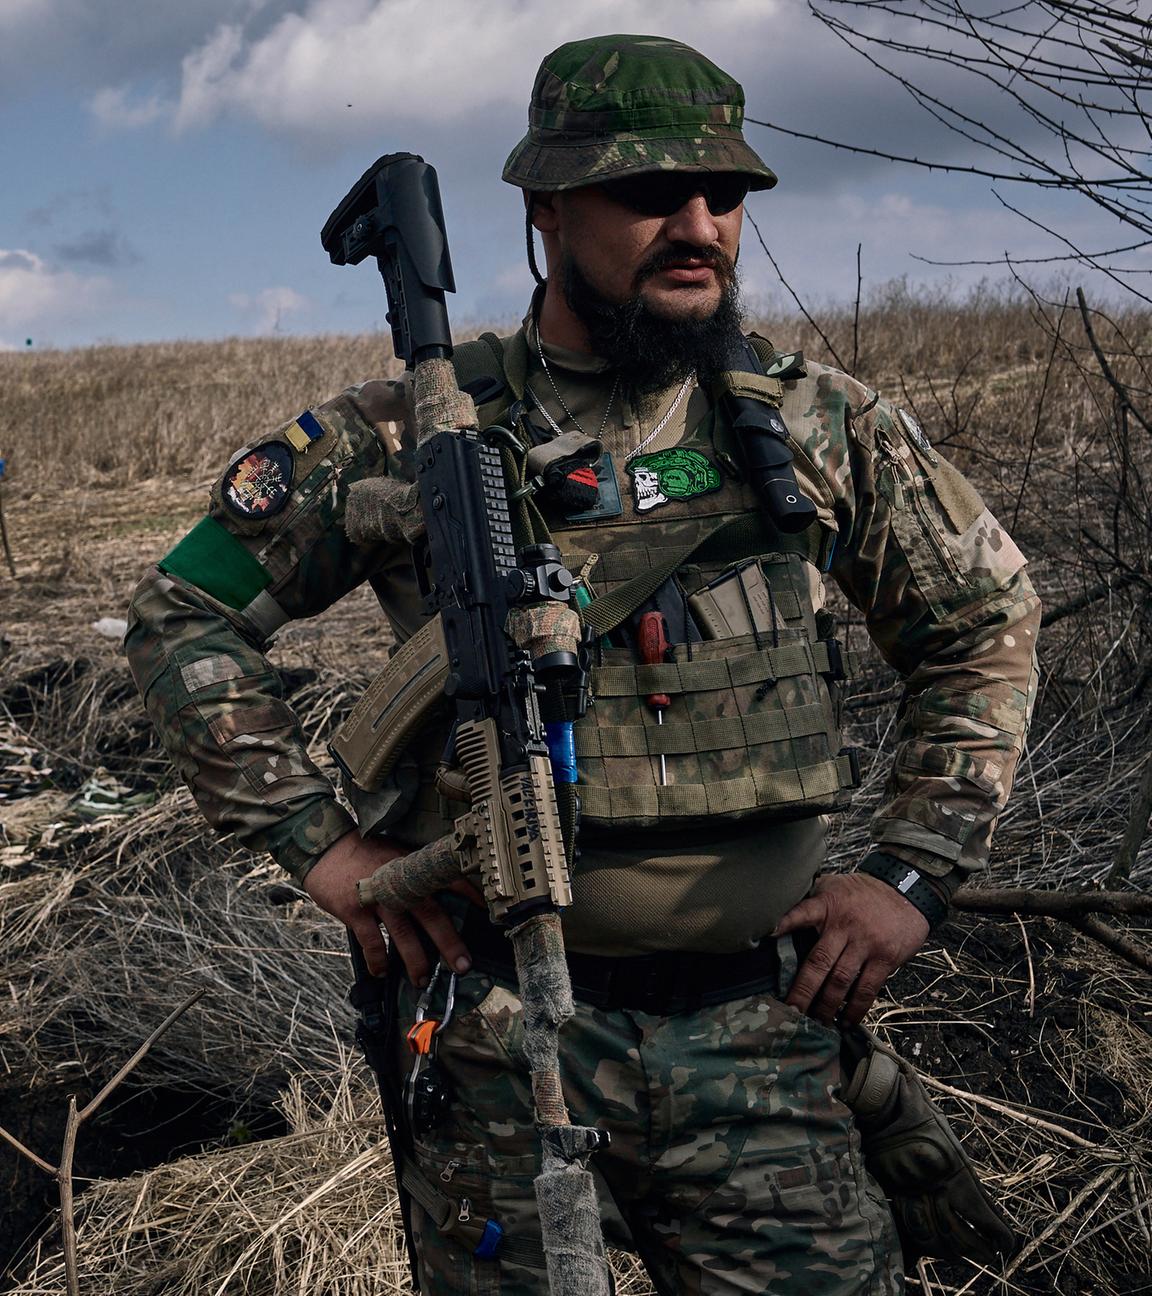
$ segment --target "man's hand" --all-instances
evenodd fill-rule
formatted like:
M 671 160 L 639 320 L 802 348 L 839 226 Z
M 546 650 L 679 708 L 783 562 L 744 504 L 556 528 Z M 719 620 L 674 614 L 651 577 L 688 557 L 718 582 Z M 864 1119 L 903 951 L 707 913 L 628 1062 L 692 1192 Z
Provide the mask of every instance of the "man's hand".
M 804 928 L 815 928 L 821 935 L 801 966 L 786 1002 L 827 1025 L 833 1024 L 839 1013 L 844 1024 L 859 1024 L 880 992 L 888 976 L 905 963 L 923 944 L 930 931 L 927 919 L 891 885 L 865 874 L 831 874 L 817 880 L 814 893 L 787 911 L 774 932 L 779 936 Z
M 407 852 L 380 838 L 363 839 L 355 829 L 330 846 L 304 878 L 304 889 L 318 905 L 351 929 L 364 952 L 371 973 L 381 976 L 387 967 L 388 949 L 380 928 L 384 926 L 414 985 L 422 985 L 432 969 L 417 932 L 417 922 L 424 928 L 448 966 L 459 973 L 467 972 L 471 965 L 467 950 L 448 915 L 435 899 L 422 900 L 409 911 L 360 907 L 355 883 Z M 477 891 L 462 878 L 450 888 L 479 901 Z

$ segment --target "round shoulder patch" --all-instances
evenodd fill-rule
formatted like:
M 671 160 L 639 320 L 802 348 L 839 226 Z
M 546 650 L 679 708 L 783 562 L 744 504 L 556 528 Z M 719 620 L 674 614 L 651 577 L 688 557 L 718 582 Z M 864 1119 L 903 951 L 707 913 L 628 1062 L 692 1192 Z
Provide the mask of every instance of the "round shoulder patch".
M 291 488 L 294 464 L 291 448 L 281 442 L 269 442 L 254 448 L 232 465 L 224 479 L 221 492 L 223 502 L 230 511 L 243 518 L 265 518 L 278 513 L 286 504 Z

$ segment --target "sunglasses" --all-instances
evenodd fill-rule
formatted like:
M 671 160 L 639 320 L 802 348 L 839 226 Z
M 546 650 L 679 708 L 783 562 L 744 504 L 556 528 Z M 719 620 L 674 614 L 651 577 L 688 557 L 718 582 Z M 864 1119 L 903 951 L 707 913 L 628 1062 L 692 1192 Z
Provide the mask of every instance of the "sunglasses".
M 670 171 L 645 173 L 602 182 L 600 186 L 612 200 L 643 216 L 654 217 L 668 217 L 681 209 L 698 193 L 703 193 L 711 216 L 719 216 L 731 212 L 743 202 L 750 188 L 750 177 L 737 172 L 698 173 Z

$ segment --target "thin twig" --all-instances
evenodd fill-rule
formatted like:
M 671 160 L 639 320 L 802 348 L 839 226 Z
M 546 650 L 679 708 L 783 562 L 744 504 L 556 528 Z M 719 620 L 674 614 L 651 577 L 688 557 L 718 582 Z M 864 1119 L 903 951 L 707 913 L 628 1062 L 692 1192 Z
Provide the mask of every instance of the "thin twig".
M 1079 919 L 1087 915 L 1103 913 L 1120 916 L 1152 916 L 1152 895 L 1118 891 L 1079 892 L 1073 894 L 1024 888 L 982 888 L 964 887 L 957 891 L 951 902 L 955 908 L 971 912 L 1037 915 L 1069 920 Z
M 70 1096 L 59 1166 L 53 1166 L 38 1156 L 1 1127 L 0 1135 L 18 1151 L 57 1181 L 60 1201 L 64 1267 L 68 1296 L 80 1296 L 75 1213 L 75 1200 L 73 1168 L 78 1134 L 82 1123 L 93 1115 L 107 1098 L 143 1058 L 151 1047 L 174 1022 L 206 993 L 206 986 L 195 991 L 161 1023 L 101 1090 L 82 1110 L 78 1110 L 75 1095 Z
M 764 252 L 771 264 L 781 283 L 792 297 L 805 318 L 821 338 L 837 366 L 843 370 L 845 366 L 826 334 L 816 322 L 794 290 L 784 277 L 777 262 L 770 252 L 755 220 L 745 205 L 744 213 L 749 221 Z
M 75 1095 L 69 1097 L 69 1107 L 62 1147 L 60 1166 L 56 1174 L 59 1190 L 64 1263 L 68 1296 L 80 1296 L 77 1245 L 77 1232 L 75 1223 L 73 1169 L 77 1135 L 84 1116 L 77 1111 Z
M 856 256 L 857 280 L 853 319 L 853 355 L 851 369 L 848 371 L 852 377 L 856 376 L 859 354 L 859 328 L 862 282 L 861 259 L 862 243 L 858 242 Z
M 1004 1271 L 1003 1277 L 1007 1279 L 1064 1223 L 1076 1213 L 1084 1203 L 1103 1185 L 1110 1180 L 1114 1180 L 1122 1171 L 1121 1167 L 1109 1166 L 1072 1198 L 1064 1209 L 1046 1225 L 1044 1229 L 1029 1240 Z
M 1146 946 L 1117 930 L 1096 916 L 1088 915 L 1074 922 L 1075 926 L 1084 934 L 1089 936 L 1146 972 L 1152 973 L 1152 951 Z
M 1041 620 L 1041 627 L 1046 628 L 1069 616 L 1076 614 L 1094 603 L 1115 593 L 1136 581 L 1135 576 L 1123 573 L 1119 573 L 1107 581 L 1097 585 L 1072 599 L 1045 610 Z
M 1133 405 L 1126 386 L 1117 379 L 1110 366 L 1105 355 L 1096 338 L 1091 322 L 1089 309 L 1082 289 L 1077 286 L 1076 295 L 1085 331 L 1103 375 L 1116 393 L 1121 403 L 1148 433 L 1152 433 L 1152 427 Z
M 1031 1272 L 1045 1264 L 1049 1264 L 1054 1260 L 1061 1258 L 1086 1239 L 1097 1234 L 1107 1228 L 1135 1214 L 1142 1212 L 1152 1204 L 1152 1198 L 1148 1198 L 1121 1212 L 1077 1237 L 1073 1242 L 1061 1250 L 1029 1267 L 1025 1272 Z
M 1105 886 L 1112 886 L 1128 880 L 1139 849 L 1147 832 L 1149 818 L 1152 813 L 1152 752 L 1145 760 L 1142 776 L 1133 800 L 1127 828 L 1115 861 L 1105 879 Z
M 19 1140 L 0 1125 L 0 1137 L 10 1144 L 14 1149 L 51 1176 L 55 1176 L 58 1168 L 46 1161 L 28 1148 Z
M 1030 944 L 1027 929 L 1019 913 L 1013 915 L 1018 923 L 1020 930 L 1027 962 L 1028 974 L 1028 984 L 1027 1005 L 1029 1018 L 1034 1016 L 1036 1003 L 1036 983 L 1035 972 Z
M 1058 1136 L 1077 1146 L 1094 1151 L 1102 1151 L 1101 1145 L 1092 1142 L 1060 1125 L 1020 1111 L 1013 1107 L 984 1096 L 953 1087 L 923 1072 L 919 1072 L 920 1079 L 928 1086 L 955 1098 L 982 1106 L 1025 1124 Z
M 152 1032 L 131 1057 L 79 1114 L 80 1123 L 89 1118 L 144 1057 L 152 1046 L 175 1022 L 182 1015 L 206 994 L 206 987 L 201 987 L 195 991 L 171 1012 Z

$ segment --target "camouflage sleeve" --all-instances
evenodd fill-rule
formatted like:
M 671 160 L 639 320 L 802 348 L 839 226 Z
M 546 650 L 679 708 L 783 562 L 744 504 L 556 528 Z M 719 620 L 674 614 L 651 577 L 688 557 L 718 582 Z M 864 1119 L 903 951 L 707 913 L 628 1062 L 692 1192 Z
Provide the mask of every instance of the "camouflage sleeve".
M 298 721 L 285 702 L 279 677 L 264 655 L 272 633 L 287 621 L 313 616 L 363 582 L 398 562 L 395 543 L 353 544 L 343 524 L 350 485 L 395 468 L 405 408 L 402 385 L 378 380 L 350 390 L 237 453 L 213 490 L 209 512 L 141 581 L 131 601 L 125 647 L 133 676 L 165 746 L 210 824 L 249 847 L 268 851 L 299 880 L 330 844 L 355 825 L 327 778 L 309 758 Z
M 994 823 L 1006 802 L 1021 754 L 1036 683 L 1035 648 L 1041 610 L 1020 552 L 967 480 L 932 447 L 915 419 L 843 375 L 813 366 L 814 374 L 796 389 L 804 412 L 798 421 L 805 474 L 818 473 L 825 508 L 830 508 L 839 534 L 831 571 L 848 598 L 863 612 L 870 636 L 886 660 L 904 676 L 893 768 L 870 830 L 877 849 L 905 860 L 936 880 L 946 895 L 987 862 Z

